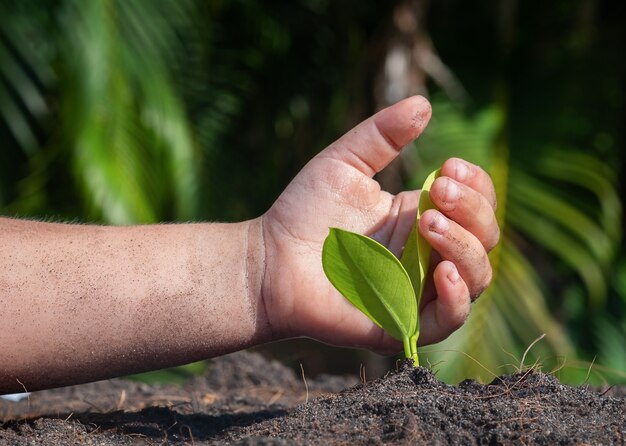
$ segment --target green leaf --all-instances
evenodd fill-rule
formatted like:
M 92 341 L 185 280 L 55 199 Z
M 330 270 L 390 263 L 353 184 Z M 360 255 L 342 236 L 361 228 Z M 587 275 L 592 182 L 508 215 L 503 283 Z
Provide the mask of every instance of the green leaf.
M 418 366 L 417 340 L 419 333 L 419 305 L 430 260 L 431 248 L 418 231 L 419 220 L 423 212 L 434 207 L 429 195 L 430 187 L 441 171 L 437 170 L 429 175 L 424 184 L 418 207 L 417 217 L 406 244 L 401 261 L 381 244 L 365 236 L 332 227 L 322 250 L 322 260 L 324 271 L 335 288 L 355 306 L 392 336 L 403 342 L 406 357 L 414 359 L 414 365 Z
M 432 249 L 418 230 L 418 225 L 422 214 L 427 210 L 436 208 L 431 199 L 430 198 L 430 190 L 433 183 L 440 174 L 440 170 L 438 169 L 430 174 L 425 181 L 421 191 L 415 227 L 415 231 L 417 235 L 419 265 L 420 269 L 420 283 L 418 297 L 418 304 L 422 295 L 427 272 L 429 267 Z
M 429 266 L 432 249 L 419 232 L 419 221 L 422 215 L 426 210 L 436 208 L 430 198 L 429 193 L 434 180 L 441 174 L 439 169 L 432 172 L 425 181 L 421 191 L 416 220 L 405 246 L 401 259 L 402 264 L 410 277 L 416 297 L 416 301 L 418 309 L 422 294 L 425 281 Z M 415 328 L 415 332 L 410 335 L 419 335 L 419 318 Z
M 332 227 L 325 241 L 322 253 L 323 268 L 330 281 L 344 297 L 393 337 L 403 341 L 408 339 L 415 331 L 418 323 L 417 302 L 409 276 L 398 259 L 384 246 L 369 237 Z

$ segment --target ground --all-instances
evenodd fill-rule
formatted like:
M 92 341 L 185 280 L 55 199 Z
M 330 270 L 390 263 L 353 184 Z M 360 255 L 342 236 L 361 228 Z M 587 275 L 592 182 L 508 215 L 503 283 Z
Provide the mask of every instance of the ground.
M 205 376 L 195 378 L 184 387 L 156 386 L 120 379 L 33 393 L 30 398 L 16 403 L 0 400 L 0 444 L 82 444 L 93 445 L 146 444 L 239 444 L 243 445 L 332 444 L 626 444 L 626 388 L 597 389 L 564 386 L 551 376 L 531 371 L 501 377 L 487 385 L 469 381 L 453 386 L 442 384 L 429 370 L 402 363 L 385 377 L 364 383 L 356 377 L 321 376 L 314 380 L 306 379 L 275 361 L 268 361 L 258 354 L 241 352 L 213 360 Z

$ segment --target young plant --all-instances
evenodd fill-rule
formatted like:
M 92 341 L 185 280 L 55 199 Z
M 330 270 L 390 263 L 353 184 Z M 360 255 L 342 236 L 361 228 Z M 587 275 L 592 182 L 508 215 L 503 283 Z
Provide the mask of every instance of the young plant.
M 412 359 L 415 366 L 420 365 L 417 350 L 417 341 L 419 334 L 419 308 L 428 267 L 430 262 L 431 248 L 418 231 L 419 221 L 423 212 L 434 207 L 429 195 L 432 183 L 439 174 L 438 170 L 429 175 L 423 186 L 419 202 L 416 221 L 411 231 L 400 260 L 385 247 L 369 237 L 337 228 L 330 228 L 330 232 L 324 243 L 322 254 L 322 262 L 325 273 L 335 288 L 357 308 L 396 339 L 403 342 L 405 356 Z

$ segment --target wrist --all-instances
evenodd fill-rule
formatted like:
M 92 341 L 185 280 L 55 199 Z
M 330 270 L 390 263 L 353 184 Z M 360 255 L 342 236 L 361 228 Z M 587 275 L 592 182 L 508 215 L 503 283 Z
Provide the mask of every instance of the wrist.
M 264 223 L 264 216 L 246 222 L 245 255 L 245 274 L 247 297 L 251 305 L 255 312 L 255 343 L 260 344 L 273 341 L 277 339 L 270 321 L 270 312 L 268 308 L 268 304 L 271 300 L 267 296 L 269 293 L 269 279 L 267 251 Z

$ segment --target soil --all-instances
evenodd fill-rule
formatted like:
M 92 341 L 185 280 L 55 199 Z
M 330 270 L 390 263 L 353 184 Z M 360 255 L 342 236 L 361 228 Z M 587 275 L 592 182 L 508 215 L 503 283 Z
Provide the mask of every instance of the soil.
M 626 388 L 595 389 L 562 385 L 551 376 L 531 371 L 501 377 L 486 385 L 471 381 L 449 386 L 438 381 L 431 371 L 404 363 L 384 377 L 363 384 L 354 376 L 320 376 L 315 379 L 308 379 L 275 361 L 270 361 L 255 353 L 241 352 L 213 360 L 205 376 L 193 378 L 186 386 L 157 386 L 120 379 L 33 393 L 28 400 L 17 402 L 0 400 L 0 445 L 60 444 L 114 445 L 127 444 L 237 444 L 241 445 L 328 444 L 626 444 Z

